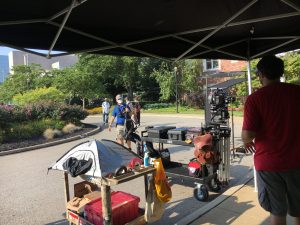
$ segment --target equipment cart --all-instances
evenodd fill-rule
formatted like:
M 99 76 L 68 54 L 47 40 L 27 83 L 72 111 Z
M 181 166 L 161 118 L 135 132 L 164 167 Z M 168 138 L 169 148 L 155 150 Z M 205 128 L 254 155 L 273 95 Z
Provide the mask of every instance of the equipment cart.
M 202 175 L 198 177 L 189 176 L 189 172 L 188 165 L 176 162 L 172 162 L 168 157 L 164 160 L 170 160 L 170 161 L 164 164 L 166 174 L 170 177 L 174 177 L 191 180 L 195 182 L 196 186 L 194 189 L 194 196 L 197 200 L 202 201 L 206 201 L 209 195 L 209 190 L 216 192 L 221 189 L 221 184 L 227 184 L 229 180 L 230 154 L 229 147 L 229 143 L 230 133 L 226 132 L 224 130 L 215 135 L 218 139 L 216 147 L 220 154 L 221 159 L 222 159 L 220 163 L 216 165 L 202 165 Z M 177 145 L 192 147 L 194 147 L 194 143 L 188 143 L 184 141 L 180 140 L 175 140 L 167 138 L 159 138 L 149 137 L 148 133 L 148 129 L 141 132 L 142 136 L 141 138 L 142 142 L 142 146 L 146 145 L 154 150 L 164 159 L 164 144 Z M 153 148 L 153 143 L 158 143 L 158 149 Z
M 92 225 L 97 224 L 112 225 L 114 219 L 114 224 L 123 224 L 138 225 L 145 224 L 144 220 L 144 216 L 139 207 L 139 197 L 121 191 L 111 192 L 111 186 L 120 184 L 144 176 L 145 188 L 145 194 L 147 197 L 148 187 L 148 176 L 154 173 L 156 169 L 152 167 L 145 167 L 141 165 L 142 163 L 138 156 L 121 145 L 113 141 L 102 139 L 101 141 L 95 140 L 87 141 L 75 146 L 67 152 L 47 169 L 64 171 L 66 211 L 66 217 L 70 224 L 81 225 Z M 79 176 L 84 181 L 74 185 L 74 198 L 70 199 L 70 192 L 68 175 L 75 177 Z
M 101 190 L 102 211 L 103 223 L 105 225 L 112 225 L 112 216 L 111 193 L 111 186 L 117 185 L 126 182 L 128 182 L 139 177 L 144 176 L 145 188 L 145 195 L 147 195 L 148 178 L 147 177 L 148 173 L 153 175 L 155 168 L 151 167 L 147 167 L 145 168 L 141 168 L 140 170 L 133 173 L 124 174 L 114 178 L 104 178 L 97 180 L 99 181 L 98 185 Z M 81 225 L 94 225 L 79 214 L 73 211 L 66 209 L 66 218 L 70 224 Z M 69 184 L 68 173 L 64 172 L 65 199 L 66 205 L 70 200 L 70 189 Z M 144 215 L 140 215 L 139 217 L 134 220 L 130 222 L 126 223 L 127 225 L 142 224 L 147 224 L 144 221 Z

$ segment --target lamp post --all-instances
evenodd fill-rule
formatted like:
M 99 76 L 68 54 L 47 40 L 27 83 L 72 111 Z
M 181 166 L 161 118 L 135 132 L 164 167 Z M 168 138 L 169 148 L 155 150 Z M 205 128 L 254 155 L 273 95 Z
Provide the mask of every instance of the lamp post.
M 176 113 L 180 112 L 178 110 L 178 92 L 177 77 L 177 67 L 174 67 L 175 82 L 175 86 L 176 100 Z

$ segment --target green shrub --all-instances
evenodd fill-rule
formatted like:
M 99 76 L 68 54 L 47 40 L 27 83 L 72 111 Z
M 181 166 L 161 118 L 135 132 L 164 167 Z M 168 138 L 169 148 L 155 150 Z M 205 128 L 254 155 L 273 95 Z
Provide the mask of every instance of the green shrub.
M 47 88 L 40 88 L 26 92 L 23 94 L 18 94 L 13 97 L 13 102 L 19 105 L 25 105 L 30 103 L 31 104 L 47 101 L 58 102 L 63 102 L 65 98 L 64 94 L 60 91 L 54 87 L 51 87 Z
M 3 138 L 4 132 L 3 134 L 3 129 L 0 128 L 0 144 L 4 143 L 3 142 Z
M 12 122 L 14 118 L 13 119 L 13 114 L 12 110 L 7 109 L 3 107 L 0 107 L 0 127 L 5 127 L 9 124 L 8 123 Z
M 66 121 L 64 122 L 69 122 L 77 124 L 81 123 L 80 122 L 80 120 L 82 120 L 86 118 L 88 114 L 88 112 L 84 110 L 79 106 L 74 106 L 76 105 L 70 106 L 66 105 L 62 105 L 59 110 L 61 110 L 60 111 L 58 119 L 61 120 Z
M 167 103 L 154 103 L 152 104 L 148 104 L 144 105 L 143 109 L 144 108 L 146 110 L 152 109 L 167 108 L 174 105 L 175 104 Z
M 57 121 L 54 126 L 54 128 L 58 130 L 62 130 L 65 125 L 65 122 L 63 121 Z
M 20 141 L 28 139 L 30 139 L 42 136 L 43 132 L 48 128 L 55 129 L 55 126 L 59 121 L 48 119 L 44 120 L 39 120 L 27 122 L 17 123 L 11 123 L 9 128 L 4 129 L 3 142 L 13 142 Z

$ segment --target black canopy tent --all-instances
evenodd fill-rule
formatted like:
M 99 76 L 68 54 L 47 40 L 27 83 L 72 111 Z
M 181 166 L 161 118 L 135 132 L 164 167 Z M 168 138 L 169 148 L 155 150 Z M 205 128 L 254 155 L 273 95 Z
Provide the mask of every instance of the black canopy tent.
M 27 52 L 49 57 L 75 53 L 86 52 L 101 54 L 153 57 L 174 62 L 182 59 L 193 58 L 222 59 L 251 60 L 269 54 L 273 54 L 300 49 L 300 0 L 294 0 L 158 0 L 41 0 L 29 0 L 25 1 L 15 0 L 1 1 L 0 14 L 0 44 Z M 248 62 L 248 73 L 249 93 L 251 93 L 250 65 Z M 48 50 L 47 54 L 38 53 L 29 49 L 39 49 Z M 59 54 L 52 54 L 53 50 L 64 52 Z
M 260 57 L 266 54 L 273 54 L 292 50 L 300 48 L 300 0 L 211 0 L 207 1 L 189 0 L 155 0 L 151 1 L 143 0 L 132 0 L 128 1 L 114 0 L 107 1 L 99 0 L 45 0 L 41 1 L 33 0 L 22 1 L 11 0 L 1 2 L 0 15 L 0 44 L 24 51 L 32 52 L 28 49 L 41 49 L 48 50 L 48 54 L 35 53 L 49 57 L 73 53 L 86 52 L 104 54 L 154 57 L 174 61 L 187 58 L 231 59 L 248 60 Z M 59 54 L 52 54 L 52 50 L 64 52 Z

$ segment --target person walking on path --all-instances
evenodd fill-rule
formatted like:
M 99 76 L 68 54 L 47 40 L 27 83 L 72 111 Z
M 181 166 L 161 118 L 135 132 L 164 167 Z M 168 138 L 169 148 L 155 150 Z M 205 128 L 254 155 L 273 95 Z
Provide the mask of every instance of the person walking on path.
M 257 174 L 258 198 L 261 207 L 270 213 L 270 225 L 286 225 L 286 217 L 288 212 L 295 220 L 295 224 L 300 225 L 300 125 L 300 121 L 297 117 L 300 113 L 300 86 L 280 82 L 280 78 L 284 72 L 284 65 L 283 61 L 275 56 L 265 56 L 258 62 L 256 74 L 261 82 L 262 87 L 248 97 L 245 104 L 244 111 L 244 118 L 241 137 L 245 145 L 246 152 L 255 152 L 254 157 L 254 163 Z
M 122 145 L 124 145 L 125 127 L 125 125 L 126 119 L 130 118 L 131 114 L 130 108 L 125 104 L 123 103 L 123 99 L 121 95 L 117 95 L 116 98 L 117 104 L 114 108 L 112 114 L 111 119 L 109 123 L 109 131 L 111 131 L 111 128 L 113 123 L 116 117 L 117 138 L 117 142 Z M 131 149 L 131 141 L 127 140 L 127 142 L 126 142 L 129 149 Z
M 136 117 L 137 124 L 140 125 L 140 120 L 141 106 L 138 100 L 139 99 L 136 99 L 134 107 L 134 109 Z
M 103 121 L 104 124 L 108 124 L 109 113 L 110 109 L 110 104 L 107 100 L 107 98 L 105 98 L 103 103 L 102 104 Z

